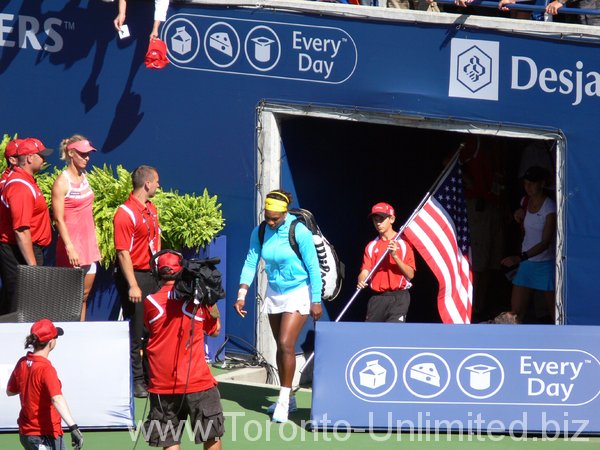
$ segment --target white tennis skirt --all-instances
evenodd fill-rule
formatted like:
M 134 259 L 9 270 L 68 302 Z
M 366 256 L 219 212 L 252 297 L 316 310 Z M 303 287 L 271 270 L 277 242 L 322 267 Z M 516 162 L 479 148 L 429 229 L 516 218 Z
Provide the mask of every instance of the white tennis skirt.
M 311 295 L 308 284 L 290 292 L 285 294 L 277 293 L 267 285 L 265 306 L 266 304 L 266 312 L 269 314 L 277 314 L 287 312 L 299 312 L 303 315 L 308 315 L 310 310 L 310 305 Z

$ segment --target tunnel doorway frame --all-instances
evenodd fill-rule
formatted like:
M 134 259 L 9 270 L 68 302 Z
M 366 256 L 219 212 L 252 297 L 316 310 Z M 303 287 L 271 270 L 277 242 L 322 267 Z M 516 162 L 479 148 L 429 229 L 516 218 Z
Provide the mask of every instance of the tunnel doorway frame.
M 551 140 L 556 142 L 555 178 L 557 211 L 556 251 L 555 271 L 556 275 L 556 324 L 565 324 L 565 250 L 564 233 L 566 221 L 565 212 L 565 158 L 566 138 L 560 130 L 543 129 L 500 123 L 490 123 L 460 120 L 449 118 L 410 114 L 401 112 L 395 113 L 326 106 L 285 104 L 264 101 L 257 106 L 256 165 L 255 225 L 262 221 L 263 206 L 266 194 L 272 190 L 280 187 L 282 148 L 281 125 L 283 119 L 292 117 L 297 118 L 303 117 L 377 124 L 410 128 L 417 128 L 478 135 L 540 140 L 544 141 Z M 261 261 L 257 278 L 257 294 L 258 299 L 256 333 L 257 348 L 269 362 L 275 365 L 275 345 L 266 314 L 260 314 L 262 307 L 260 293 L 266 292 L 266 279 Z

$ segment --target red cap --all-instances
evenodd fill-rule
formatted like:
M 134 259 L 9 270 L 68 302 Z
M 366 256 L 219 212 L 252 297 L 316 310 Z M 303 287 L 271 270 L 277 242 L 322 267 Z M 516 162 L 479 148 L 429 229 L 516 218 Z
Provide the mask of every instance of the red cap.
M 91 144 L 88 140 L 81 140 L 73 142 L 67 146 L 68 151 L 69 150 L 73 149 L 80 153 L 88 153 L 92 151 L 96 151 L 96 150 Z
M 176 252 L 167 251 L 163 254 L 158 256 L 156 263 L 157 270 L 160 275 L 167 275 L 174 274 L 182 270 L 181 261 L 182 255 Z
M 40 342 L 44 343 L 63 335 L 64 333 L 63 329 L 54 325 L 49 319 L 41 319 L 32 325 L 30 333 L 36 336 Z
M 17 150 L 20 144 L 23 140 L 24 139 L 13 139 L 6 145 L 5 152 L 5 158 L 8 159 L 9 157 L 13 157 L 17 155 Z
M 395 216 L 395 212 L 393 207 L 387 203 L 381 202 L 373 206 L 371 210 L 370 216 L 374 215 Z
M 45 147 L 43 143 L 39 139 L 33 138 L 26 138 L 21 141 L 17 147 L 16 156 L 20 156 L 34 154 L 39 154 L 43 156 L 48 156 L 52 154 L 53 150 Z
M 167 58 L 167 50 L 165 42 L 157 38 L 150 40 L 149 47 L 147 53 L 145 57 L 145 64 L 147 68 L 152 69 L 161 69 L 165 67 L 169 62 Z

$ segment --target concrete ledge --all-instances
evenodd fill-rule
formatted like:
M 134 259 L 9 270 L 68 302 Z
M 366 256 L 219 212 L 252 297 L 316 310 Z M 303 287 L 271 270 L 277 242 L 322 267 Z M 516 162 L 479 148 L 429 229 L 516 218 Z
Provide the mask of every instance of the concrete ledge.
M 236 382 L 244 384 L 258 384 L 264 386 L 274 386 L 266 383 L 267 375 L 266 368 L 258 367 L 256 368 L 243 368 L 230 370 L 215 377 L 218 382 Z

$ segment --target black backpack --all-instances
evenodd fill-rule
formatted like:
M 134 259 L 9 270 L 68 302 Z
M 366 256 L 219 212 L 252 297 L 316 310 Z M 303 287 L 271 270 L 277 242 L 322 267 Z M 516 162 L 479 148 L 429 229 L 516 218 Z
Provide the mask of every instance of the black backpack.
M 313 235 L 313 239 L 317 253 L 321 273 L 322 283 L 322 299 L 326 301 L 330 301 L 335 299 L 339 295 L 344 277 L 345 268 L 344 263 L 340 261 L 334 248 L 323 235 L 315 220 L 314 216 L 310 211 L 300 208 L 289 209 L 288 212 L 297 218 L 290 224 L 289 239 L 290 245 L 300 260 L 302 261 L 302 257 L 295 236 L 295 229 L 298 222 L 303 223 Z M 264 242 L 264 238 L 266 226 L 266 222 L 264 220 L 259 226 L 258 236 L 261 249 Z

